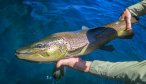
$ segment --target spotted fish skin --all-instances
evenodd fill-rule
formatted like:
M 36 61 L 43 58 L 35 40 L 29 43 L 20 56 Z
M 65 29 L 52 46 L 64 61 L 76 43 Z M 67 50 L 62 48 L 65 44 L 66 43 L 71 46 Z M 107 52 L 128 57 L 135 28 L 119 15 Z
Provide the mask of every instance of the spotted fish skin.
M 36 62 L 52 62 L 57 61 L 64 58 L 67 58 L 75 56 L 79 56 L 84 55 L 93 51 L 94 50 L 99 48 L 108 42 L 114 39 L 114 38 L 123 37 L 128 37 L 133 35 L 133 32 L 131 31 L 126 31 L 126 25 L 125 21 L 119 21 L 121 20 L 114 22 L 104 25 L 105 26 L 90 29 L 86 29 L 77 31 L 69 32 L 63 32 L 57 33 L 50 35 L 47 37 L 38 41 L 39 42 L 34 42 L 34 43 L 28 46 L 18 49 L 16 52 L 17 57 L 20 59 Z M 138 21 L 134 19 L 136 18 L 132 18 L 132 23 L 136 23 Z
M 57 33 L 50 35 L 47 37 L 31 44 L 31 45 L 16 50 L 16 56 L 20 59 L 33 62 L 46 63 L 51 62 L 55 62 L 61 59 L 77 56 L 81 56 L 91 52 L 99 48 L 107 43 L 112 40 L 116 38 L 125 38 L 133 36 L 133 32 L 131 31 L 127 31 L 126 29 L 126 25 L 125 21 L 117 21 L 104 25 L 104 26 L 91 29 L 86 29 L 77 31 L 69 32 L 65 32 Z M 64 70 L 62 66 L 61 68 L 57 69 L 55 67 L 53 75 L 55 79 L 60 79 L 63 75 Z M 133 18 L 131 19 L 132 23 L 136 23 L 138 21 Z

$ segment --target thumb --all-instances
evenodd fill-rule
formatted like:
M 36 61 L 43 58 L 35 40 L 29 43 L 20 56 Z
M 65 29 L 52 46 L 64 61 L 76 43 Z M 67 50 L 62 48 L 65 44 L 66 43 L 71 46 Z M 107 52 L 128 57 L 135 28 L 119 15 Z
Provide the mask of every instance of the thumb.
M 62 61 L 60 59 L 56 64 L 56 68 L 60 68 L 62 65 Z
M 125 20 L 125 16 L 124 13 L 122 13 L 119 19 L 120 20 Z

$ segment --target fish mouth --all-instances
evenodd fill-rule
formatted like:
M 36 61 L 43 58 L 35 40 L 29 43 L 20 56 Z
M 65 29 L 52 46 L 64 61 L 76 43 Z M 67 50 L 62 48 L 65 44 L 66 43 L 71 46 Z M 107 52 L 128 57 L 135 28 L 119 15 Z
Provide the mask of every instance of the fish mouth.
M 18 55 L 23 54 L 29 55 L 34 53 L 31 52 L 17 52 L 14 54 Z
M 30 52 L 32 51 L 20 50 L 16 50 L 15 55 L 19 58 L 23 58 L 25 56 L 31 55 L 35 53 Z
M 24 51 L 16 50 L 15 54 L 17 55 L 21 54 L 25 54 L 27 55 L 34 54 L 32 52 L 28 51 Z
M 39 54 L 35 54 L 34 52 L 34 54 L 29 52 L 23 53 L 25 52 L 21 53 L 23 52 L 17 52 L 15 53 L 17 58 L 23 60 L 30 62 L 36 62 L 36 63 L 40 62 L 38 63 L 43 62 L 47 62 L 47 61 L 44 57 Z

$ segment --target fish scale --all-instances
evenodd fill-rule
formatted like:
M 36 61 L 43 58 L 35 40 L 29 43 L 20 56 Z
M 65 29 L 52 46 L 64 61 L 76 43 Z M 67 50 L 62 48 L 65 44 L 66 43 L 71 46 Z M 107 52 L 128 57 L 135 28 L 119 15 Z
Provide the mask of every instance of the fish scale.
M 51 62 L 55 62 L 61 59 L 67 58 L 75 56 L 81 56 L 91 52 L 99 48 L 100 48 L 110 41 L 116 38 L 123 38 L 132 37 L 133 35 L 133 34 L 132 30 L 126 30 L 126 25 L 125 21 L 118 21 L 105 25 L 101 27 L 97 27 L 93 29 L 79 30 L 80 31 L 66 32 L 56 33 L 51 35 L 46 38 L 34 43 L 31 45 L 24 48 L 18 49 L 16 52 L 17 57 L 24 60 L 42 63 Z M 59 79 L 63 76 L 63 67 L 62 67 L 58 69 L 54 69 L 54 78 Z M 131 22 L 134 23 L 138 22 L 132 17 L 132 18 Z
M 91 52 L 92 51 L 98 48 L 99 48 L 115 38 L 122 37 L 128 37 L 133 35 L 132 31 L 125 31 L 126 27 L 126 25 L 125 21 L 119 21 L 113 22 L 109 24 L 103 25 L 105 26 L 94 28 L 95 29 L 78 30 L 80 31 L 66 32 L 56 33 L 51 35 L 46 38 L 27 47 L 20 49 L 18 49 L 16 54 L 18 58 L 26 60 L 35 61 L 48 62 L 55 61 L 68 57 L 70 56 L 68 55 L 75 56 L 80 55 L 84 55 Z M 137 22 L 133 17 L 132 18 L 131 22 L 133 23 Z M 47 53 L 48 54 L 43 54 L 43 53 Z M 49 56 L 44 56 L 44 55 L 48 55 Z M 38 58 L 35 60 L 34 59 L 34 58 Z M 38 46 L 39 44 L 39 47 L 35 47 Z M 49 45 L 44 45 L 47 44 Z
M 56 36 L 60 38 L 62 38 L 66 41 L 65 42 L 69 44 L 68 47 L 69 45 L 68 51 L 72 51 L 77 49 L 83 46 L 84 46 L 89 43 L 87 39 L 87 37 L 85 33 L 87 32 L 85 30 L 84 33 L 72 32 L 67 32 L 59 33 L 54 36 Z

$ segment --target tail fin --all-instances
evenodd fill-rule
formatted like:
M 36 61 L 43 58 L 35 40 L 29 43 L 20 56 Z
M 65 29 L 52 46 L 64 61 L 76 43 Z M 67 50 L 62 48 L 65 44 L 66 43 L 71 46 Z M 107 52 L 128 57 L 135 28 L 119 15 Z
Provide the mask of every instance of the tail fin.
M 58 80 L 61 79 L 62 76 L 64 76 L 64 66 L 59 67 L 61 68 L 57 68 L 55 67 L 53 71 L 53 75 L 54 79 Z

